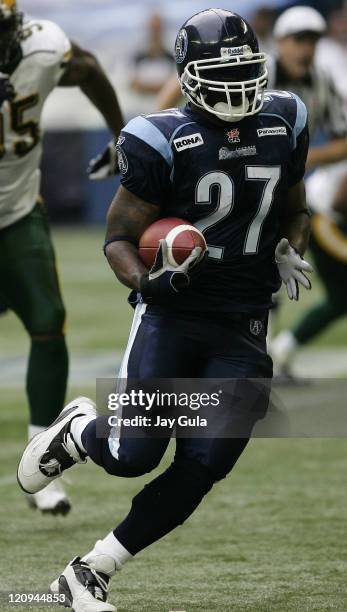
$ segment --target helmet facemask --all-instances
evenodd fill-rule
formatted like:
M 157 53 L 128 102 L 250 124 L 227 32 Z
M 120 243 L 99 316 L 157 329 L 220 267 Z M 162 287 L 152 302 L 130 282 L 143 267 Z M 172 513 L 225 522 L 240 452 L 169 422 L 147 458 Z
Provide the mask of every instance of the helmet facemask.
M 246 46 L 236 48 L 221 48 L 221 57 L 204 60 L 198 60 L 187 63 L 180 79 L 182 90 L 191 102 L 200 108 L 227 122 L 235 122 L 256 114 L 261 110 L 264 102 L 264 91 L 267 85 L 268 73 L 266 66 L 267 56 L 263 53 L 253 53 L 250 47 Z
M 18 50 L 20 42 L 23 20 L 23 14 L 17 11 L 15 0 L 0 0 L 0 70 L 10 65 L 13 58 L 16 54 Z

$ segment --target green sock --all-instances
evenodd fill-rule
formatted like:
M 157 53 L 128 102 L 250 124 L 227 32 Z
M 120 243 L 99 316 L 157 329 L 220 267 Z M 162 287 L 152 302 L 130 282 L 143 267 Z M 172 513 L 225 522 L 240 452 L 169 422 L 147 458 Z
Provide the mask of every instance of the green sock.
M 339 302 L 334 302 L 327 298 L 326 300 L 309 310 L 295 327 L 292 331 L 296 339 L 299 344 L 304 344 L 323 331 L 329 325 L 347 312 L 347 307 L 342 300 Z
M 27 375 L 27 392 L 30 406 L 31 424 L 46 427 L 52 423 L 63 408 L 66 392 L 68 372 L 68 355 L 66 343 L 64 335 L 53 339 L 41 340 L 32 340 Z

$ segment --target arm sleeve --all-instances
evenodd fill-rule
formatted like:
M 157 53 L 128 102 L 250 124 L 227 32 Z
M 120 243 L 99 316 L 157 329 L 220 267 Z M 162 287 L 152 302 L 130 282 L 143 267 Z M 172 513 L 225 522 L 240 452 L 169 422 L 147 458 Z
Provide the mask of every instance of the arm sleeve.
M 122 131 L 116 147 L 118 158 L 118 163 L 121 174 L 121 183 L 126 189 L 147 202 L 160 206 L 163 206 L 170 193 L 171 187 L 170 175 L 171 169 L 167 162 L 157 150 L 144 141 L 139 137 L 129 133 Z
M 292 151 L 288 166 L 288 183 L 290 187 L 301 181 L 305 174 L 309 143 L 308 114 L 306 106 L 299 96 L 293 93 L 292 96 L 296 102 L 296 116 L 292 134 Z
M 309 132 L 307 123 L 297 138 L 296 142 L 296 146 L 291 155 L 288 168 L 289 186 L 291 187 L 300 182 L 304 178 L 309 145 Z

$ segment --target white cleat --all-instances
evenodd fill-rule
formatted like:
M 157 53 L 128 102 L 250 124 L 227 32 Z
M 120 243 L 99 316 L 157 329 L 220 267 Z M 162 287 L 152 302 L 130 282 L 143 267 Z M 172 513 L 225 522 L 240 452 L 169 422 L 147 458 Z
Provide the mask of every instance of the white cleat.
M 108 588 L 110 577 L 116 572 L 116 565 L 114 560 L 110 557 L 105 555 L 101 555 L 83 562 L 78 556 L 70 562 L 58 579 L 51 584 L 50 589 L 53 594 L 57 594 L 65 596 L 65 602 L 60 604 L 70 608 L 75 612 L 117 612 L 115 607 L 107 602 Z
M 289 369 L 298 344 L 293 334 L 290 330 L 284 330 L 269 342 L 269 351 L 274 363 L 275 373 L 279 375 L 283 372 L 285 372 Z
M 32 494 L 37 493 L 43 489 L 62 474 L 64 470 L 78 463 L 86 463 L 86 455 L 76 444 L 70 430 L 71 421 L 75 418 L 81 416 L 97 416 L 96 408 L 94 402 L 88 398 L 80 397 L 66 405 L 52 425 L 42 432 L 33 437 L 29 442 L 24 451 L 17 470 L 17 479 L 20 486 L 26 493 Z
M 66 516 L 71 509 L 71 502 L 67 496 L 60 480 L 57 480 L 50 483 L 46 488 L 39 492 L 34 494 L 26 494 L 28 503 L 31 508 L 40 510 L 43 514 L 61 515 Z

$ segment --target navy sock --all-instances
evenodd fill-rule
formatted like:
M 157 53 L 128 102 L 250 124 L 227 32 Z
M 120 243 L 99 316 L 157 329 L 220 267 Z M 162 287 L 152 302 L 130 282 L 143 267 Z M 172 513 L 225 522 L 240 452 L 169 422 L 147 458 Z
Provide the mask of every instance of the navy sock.
M 131 509 L 127 517 L 113 532 L 118 541 L 133 555 L 155 542 L 181 524 L 192 514 L 203 498 L 210 490 L 215 482 L 211 472 L 205 466 L 195 461 L 183 460 L 176 461 L 161 475 L 150 483 L 133 499 Z

